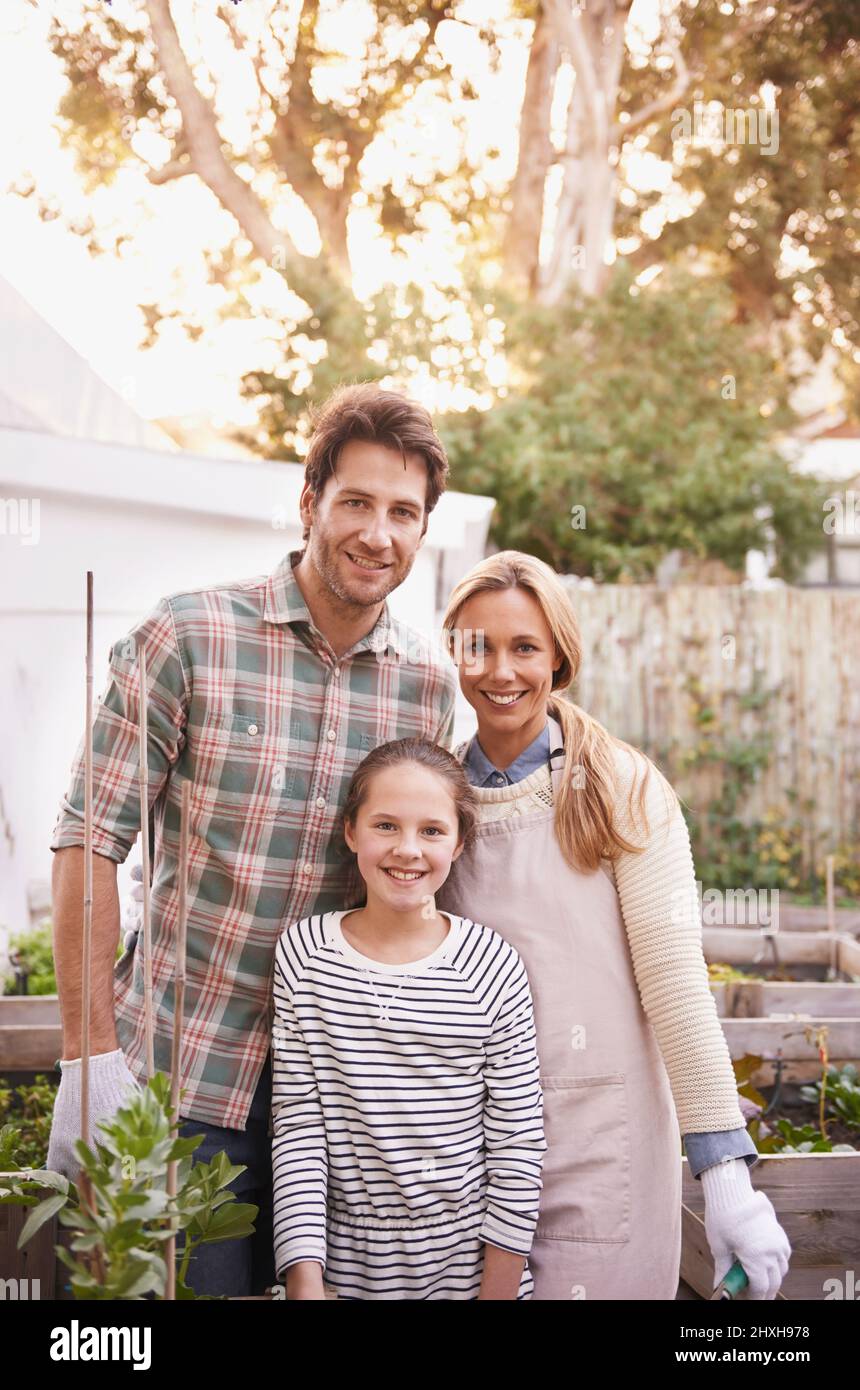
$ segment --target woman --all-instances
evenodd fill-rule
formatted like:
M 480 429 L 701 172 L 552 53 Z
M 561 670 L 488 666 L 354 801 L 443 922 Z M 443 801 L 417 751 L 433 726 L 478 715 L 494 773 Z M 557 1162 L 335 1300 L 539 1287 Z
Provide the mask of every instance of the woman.
M 436 897 L 437 910 L 463 910 L 507 939 L 525 962 L 534 998 L 547 1142 L 539 1220 L 530 1259 L 536 1299 L 675 1299 L 680 1272 L 681 1132 L 692 1170 L 704 1183 L 706 1229 L 718 1282 L 737 1256 L 747 1272 L 752 1298 L 774 1298 L 788 1266 L 790 1246 L 765 1193 L 752 1190 L 747 1165 L 757 1159 L 739 1108 L 731 1062 L 708 983 L 689 837 L 676 795 L 654 765 L 562 695 L 579 671 L 582 641 L 566 590 L 546 563 L 517 551 L 503 551 L 480 562 L 453 590 L 443 622 L 465 695 L 478 717 L 477 735 L 455 750 L 481 803 L 473 846 L 460 855 Z

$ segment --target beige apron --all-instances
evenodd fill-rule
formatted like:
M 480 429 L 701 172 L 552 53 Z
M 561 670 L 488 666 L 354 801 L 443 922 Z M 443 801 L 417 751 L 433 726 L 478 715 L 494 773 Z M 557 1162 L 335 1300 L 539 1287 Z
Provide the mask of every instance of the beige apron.
M 681 1237 L 681 1137 L 665 1065 L 639 997 L 618 896 L 609 868 L 583 874 L 567 865 L 553 832 L 553 808 L 479 824 L 475 843 L 454 862 L 449 877 L 436 895 L 437 909 L 454 911 L 497 931 L 523 958 L 534 998 L 547 1144 L 539 1220 L 529 1264 L 535 1279 L 534 1299 L 674 1300 L 678 1285 Z M 560 755 L 551 770 L 555 797 L 559 794 L 562 771 Z M 549 717 L 553 749 L 562 745 L 560 725 Z

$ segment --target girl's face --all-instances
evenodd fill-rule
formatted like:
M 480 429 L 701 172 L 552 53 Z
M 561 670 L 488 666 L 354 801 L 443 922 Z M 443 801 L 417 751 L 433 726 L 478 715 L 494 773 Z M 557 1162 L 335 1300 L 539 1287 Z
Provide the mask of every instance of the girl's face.
M 460 685 L 466 698 L 476 711 L 480 728 L 509 733 L 531 720 L 545 718 L 547 703 L 552 687 L 553 673 L 562 665 L 562 657 L 556 651 L 551 631 L 538 600 L 524 588 L 514 587 L 499 591 L 486 591 L 473 595 L 462 605 L 455 625 L 458 635 L 456 648 Z M 479 649 L 483 636 L 483 653 Z
M 354 825 L 345 824 L 345 837 L 350 849 L 356 853 L 359 869 L 368 887 L 368 899 L 373 895 L 398 911 L 411 911 L 433 896 L 447 878 L 452 863 L 462 851 L 463 845 L 458 842 L 458 821 L 454 799 L 444 780 L 431 770 L 411 761 L 377 772 L 371 780 Z

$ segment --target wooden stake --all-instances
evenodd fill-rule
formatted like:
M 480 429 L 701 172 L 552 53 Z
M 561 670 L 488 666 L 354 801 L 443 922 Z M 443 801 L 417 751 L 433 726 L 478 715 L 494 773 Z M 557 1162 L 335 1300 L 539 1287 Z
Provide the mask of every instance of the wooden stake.
M 86 577 L 86 670 L 84 796 L 84 876 L 81 1017 L 81 1091 L 80 1134 L 85 1143 L 90 1144 L 89 1085 L 92 933 L 92 864 L 93 842 L 93 776 L 92 772 L 93 750 L 92 725 L 93 663 L 93 573 L 88 571 Z
M 835 857 L 832 853 L 825 858 L 826 878 L 826 898 L 828 931 L 830 935 L 831 956 L 830 967 L 830 978 L 835 979 L 837 972 L 836 964 L 837 946 L 835 931 L 835 900 L 834 881 Z
M 151 935 L 149 815 L 147 666 L 145 647 L 140 646 L 138 654 L 139 680 L 139 772 L 142 852 L 143 906 L 142 934 L 143 940 L 144 1011 L 147 1078 L 151 1079 L 154 1074 L 154 1041 L 152 975 L 152 948 Z
M 172 1043 L 170 1103 L 174 1114 L 174 1135 L 178 1138 L 180 1122 L 178 1112 L 181 1077 L 181 1056 L 186 964 L 188 853 L 190 807 L 190 783 L 187 779 L 182 785 L 180 831 L 179 870 L 179 896 L 175 959 L 173 1039 Z M 167 1277 L 166 1300 L 176 1300 L 176 1239 L 175 1230 L 167 1243 Z M 173 1160 L 168 1164 L 167 1187 L 168 1198 L 176 1196 L 178 1160 Z
M 91 991 L 92 958 L 93 848 L 93 735 L 92 723 L 93 665 L 93 572 L 86 573 L 86 687 L 84 749 L 84 882 L 81 984 L 81 1084 L 80 1132 L 83 1143 L 90 1144 L 90 1118 L 89 1085 Z M 91 1182 L 82 1169 L 78 1176 L 78 1185 L 83 1204 L 93 1216 L 96 1211 L 95 1195 Z M 104 1283 L 105 1270 L 101 1252 L 97 1249 L 91 1252 L 88 1260 L 90 1271 L 99 1283 Z

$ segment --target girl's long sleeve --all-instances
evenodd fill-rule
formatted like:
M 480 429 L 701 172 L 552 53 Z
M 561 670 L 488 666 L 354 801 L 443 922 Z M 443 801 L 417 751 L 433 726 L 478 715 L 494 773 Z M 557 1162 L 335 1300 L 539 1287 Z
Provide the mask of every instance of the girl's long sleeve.
M 486 1044 L 484 1133 L 488 1183 L 488 1209 L 480 1234 L 483 1241 L 523 1256 L 529 1255 L 538 1218 L 543 1156 L 547 1147 L 543 1126 L 543 1113 L 532 999 L 525 969 L 519 957 L 515 957 L 504 999 L 496 1015 L 491 1035 Z
M 273 1198 L 273 1220 L 276 1274 L 279 1278 L 287 1267 L 304 1260 L 315 1260 L 326 1267 L 326 1206 L 328 1171 L 325 1125 L 314 1067 L 293 1007 L 292 978 L 281 942 L 276 949 L 273 983 L 274 1017 L 272 1034 Z

